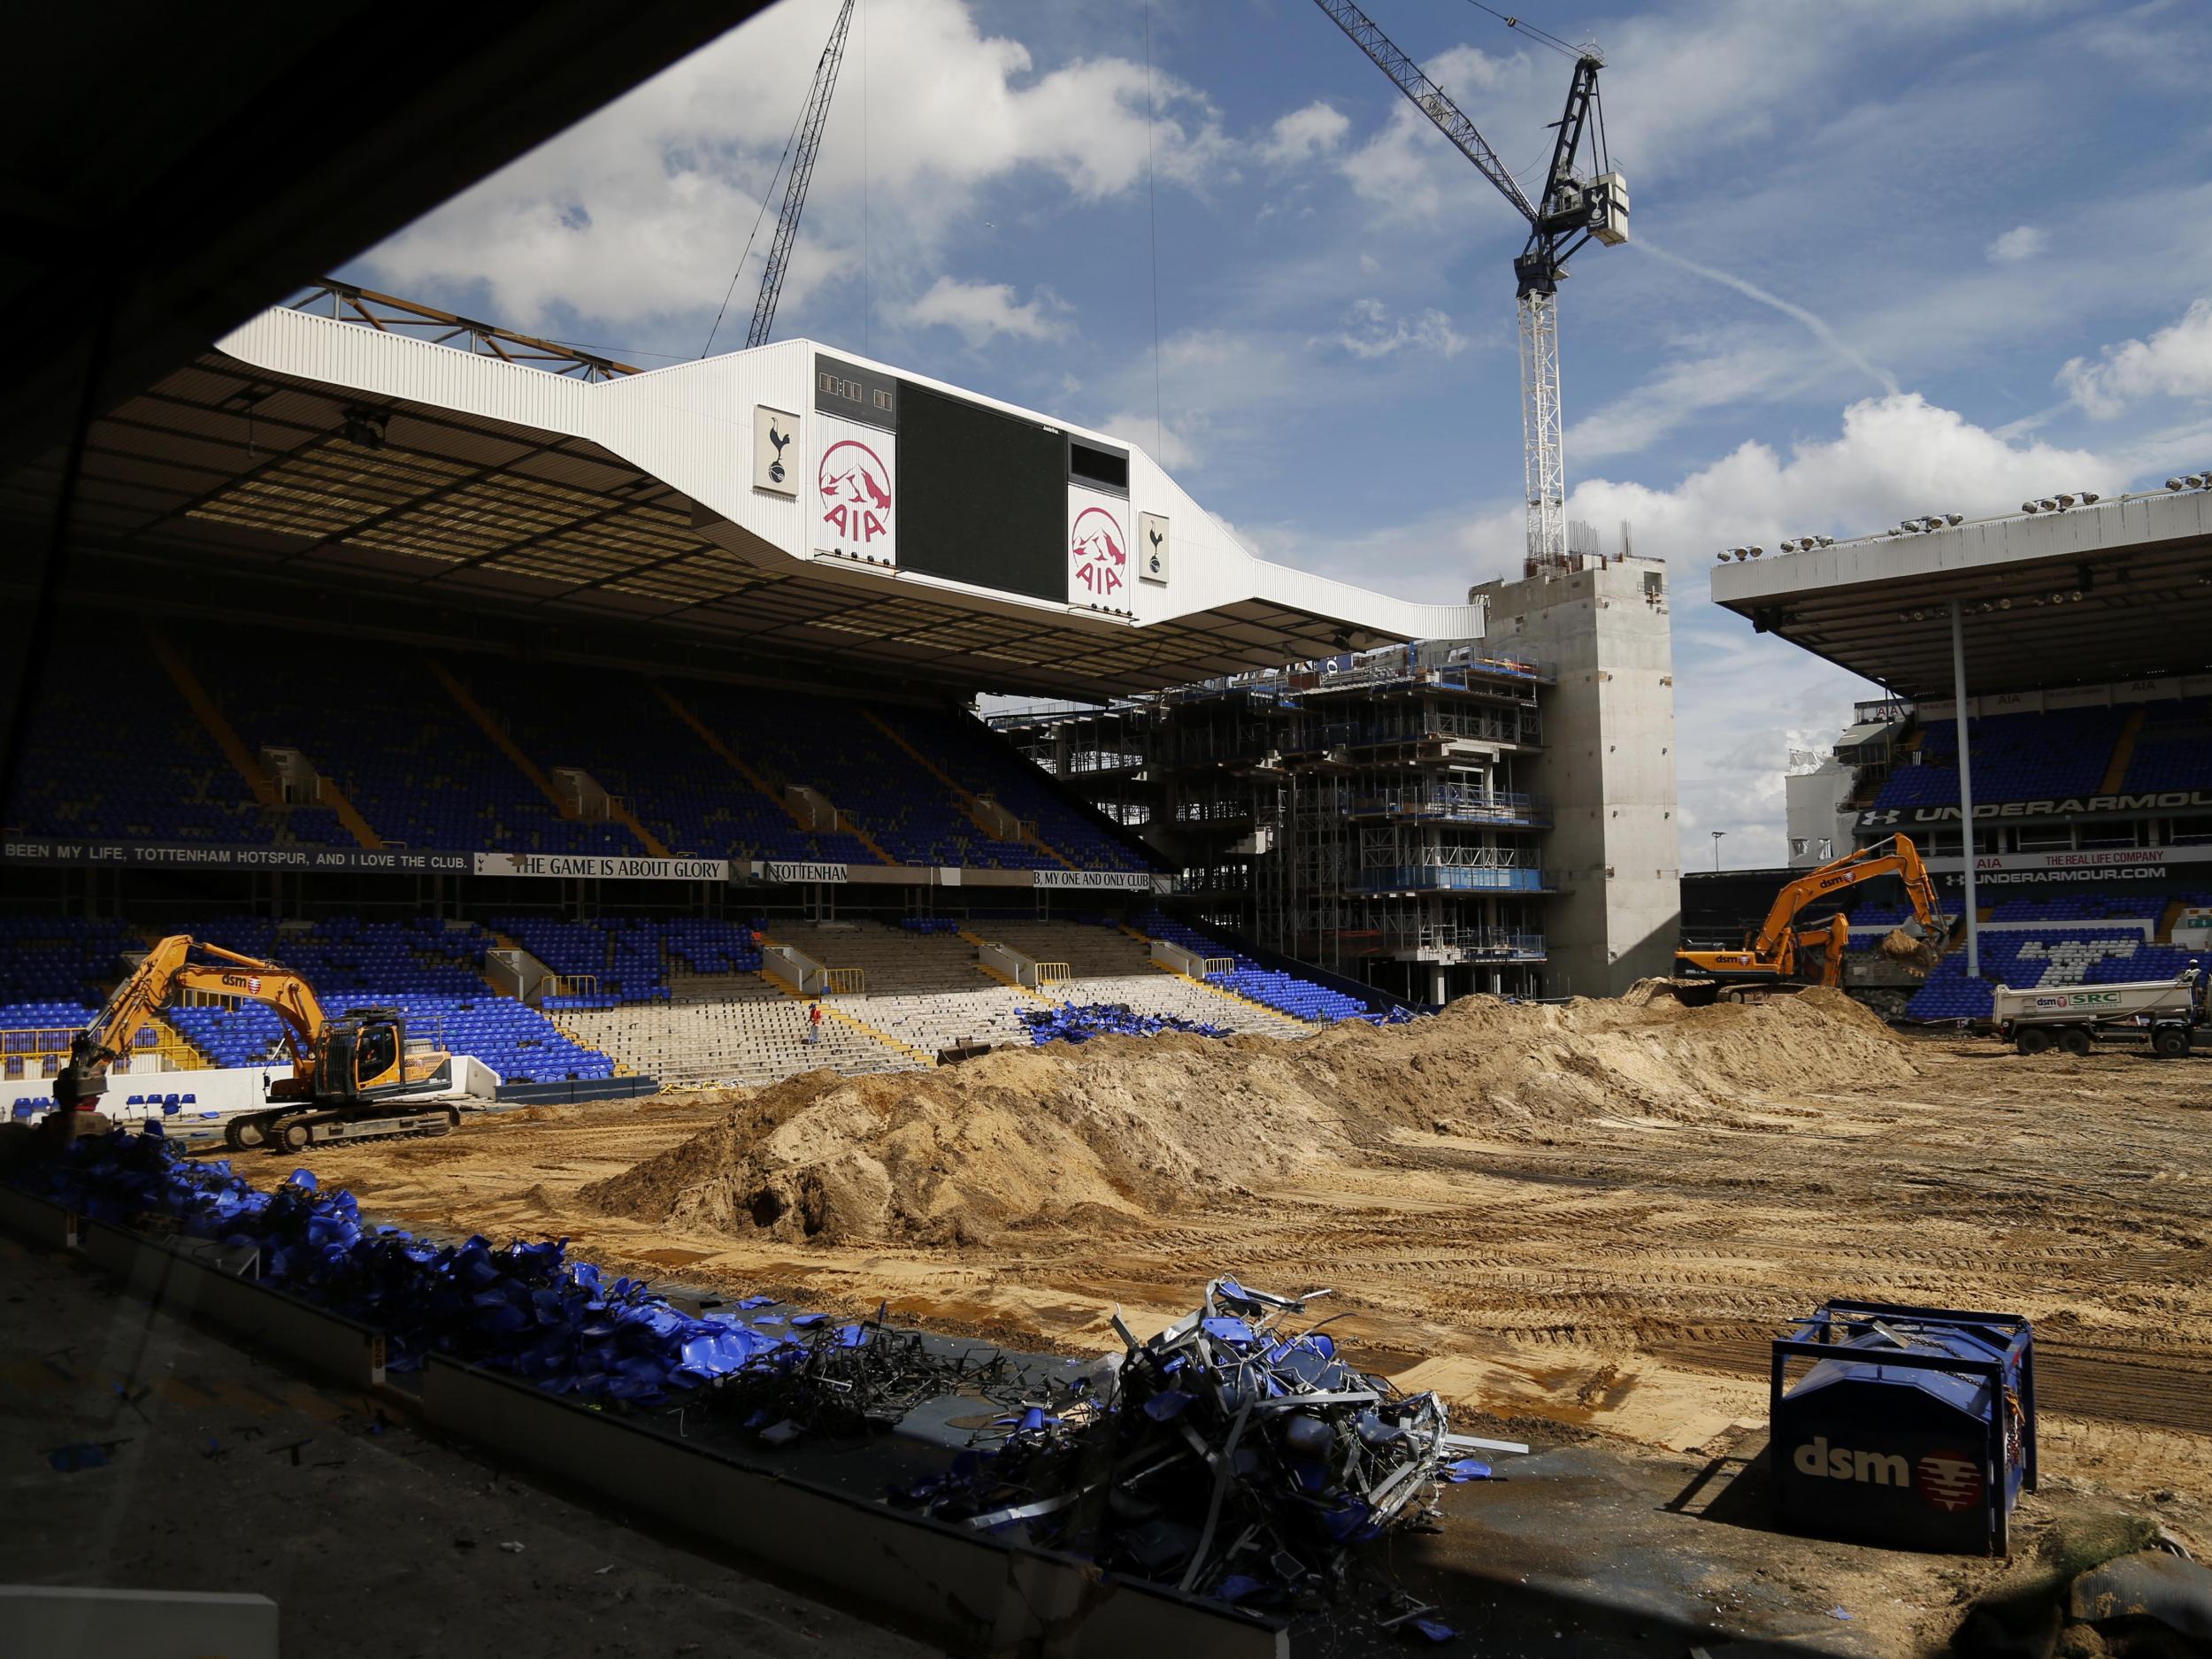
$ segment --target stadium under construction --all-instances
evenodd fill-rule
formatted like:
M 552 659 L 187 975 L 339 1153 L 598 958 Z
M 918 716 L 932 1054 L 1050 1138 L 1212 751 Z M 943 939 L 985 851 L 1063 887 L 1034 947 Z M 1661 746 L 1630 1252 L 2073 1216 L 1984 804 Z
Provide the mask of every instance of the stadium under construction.
M 1605 155 L 1597 53 L 1500 19 L 1573 62 L 1548 175 L 1525 192 L 1459 105 L 1349 0 L 1318 7 L 1515 211 L 1528 532 L 1518 575 L 1432 604 L 1256 557 L 1159 454 L 1096 426 L 772 325 L 856 4 L 831 0 L 746 346 L 656 368 L 342 279 L 342 262 L 739 19 L 660 4 L 445 18 L 434 45 L 342 1 L 244 49 L 165 13 L 117 52 L 97 12 L 53 19 L 102 96 L 33 79 L 48 138 L 4 161 L 48 245 L 4 279 L 34 316 L 0 444 L 0 528 L 45 556 L 0 564 L 21 670 L 0 784 L 0 1442 L 18 1510 L 0 1641 L 56 1655 L 431 1652 L 1359 1656 L 1470 1639 L 1500 1653 L 2170 1655 L 2212 1606 L 2212 1179 L 2201 1142 L 2202 947 L 2212 942 L 2212 478 L 1724 552 L 1711 587 L 1729 630 L 1815 653 L 1884 689 L 1787 782 L 1791 868 L 1686 877 L 1677 786 L 1675 619 L 1699 584 L 1567 520 L 1555 294 L 1570 253 L 1627 239 L 1628 188 Z M 1786 917 L 1807 961 L 1721 987 L 1673 977 L 1684 946 L 1728 949 L 1855 852 L 1893 872 Z M 2045 1042 L 2007 1031 L 2038 1000 L 2093 1010 Z

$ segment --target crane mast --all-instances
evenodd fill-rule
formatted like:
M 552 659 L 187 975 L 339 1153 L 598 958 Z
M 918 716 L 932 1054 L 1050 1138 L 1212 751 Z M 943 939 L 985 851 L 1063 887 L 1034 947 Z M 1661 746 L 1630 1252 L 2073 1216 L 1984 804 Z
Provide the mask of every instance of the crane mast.
M 1563 409 L 1557 322 L 1557 288 L 1570 257 L 1591 239 L 1613 246 L 1627 240 L 1628 196 L 1624 181 L 1607 162 L 1596 77 L 1603 61 L 1591 50 L 1578 56 L 1540 202 L 1533 203 L 1468 116 L 1351 0 L 1316 0 L 1317 4 L 1507 199 L 1530 225 L 1527 242 L 1514 262 L 1517 292 L 1527 521 L 1527 574 L 1551 573 L 1568 568 Z M 1586 138 L 1594 164 L 1586 180 L 1576 169 Z
M 795 240 L 813 167 L 819 150 L 831 100 L 844 51 L 854 0 L 844 1 L 819 59 L 812 86 L 798 129 L 791 170 L 746 342 L 748 349 L 766 343 Z

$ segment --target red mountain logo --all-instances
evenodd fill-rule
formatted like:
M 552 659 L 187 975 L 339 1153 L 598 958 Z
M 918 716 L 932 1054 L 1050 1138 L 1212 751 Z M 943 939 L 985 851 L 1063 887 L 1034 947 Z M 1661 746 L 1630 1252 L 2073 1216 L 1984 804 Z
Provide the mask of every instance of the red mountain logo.
M 844 440 L 829 446 L 818 467 L 818 489 L 824 503 L 823 521 L 833 527 L 841 540 L 849 540 L 863 549 L 891 532 L 893 499 L 888 469 L 871 448 L 858 441 Z
M 1924 1500 L 1949 1512 L 1972 1508 L 1981 1500 L 1985 1485 L 1979 1462 L 1955 1450 L 1930 1453 L 1918 1459 L 1915 1481 Z
M 1119 591 L 1125 584 L 1126 551 L 1122 528 L 1109 511 L 1099 507 L 1088 507 L 1077 516 L 1071 533 L 1071 550 L 1075 578 L 1094 597 L 1102 597 Z

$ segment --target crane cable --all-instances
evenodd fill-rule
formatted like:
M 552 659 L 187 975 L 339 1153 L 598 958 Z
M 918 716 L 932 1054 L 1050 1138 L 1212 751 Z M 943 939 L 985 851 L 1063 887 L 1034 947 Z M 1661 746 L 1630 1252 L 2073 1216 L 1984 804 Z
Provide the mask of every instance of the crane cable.
M 1540 42 L 1578 60 L 1583 53 L 1541 28 L 1520 18 L 1504 13 L 1479 0 L 1468 0 L 1469 4 Z
M 707 356 L 726 311 L 727 305 L 741 276 L 769 202 L 773 196 L 776 180 L 780 177 L 788 160 L 801 124 L 803 120 L 809 100 L 803 100 L 801 108 L 795 119 L 783 152 L 763 192 L 755 222 L 729 284 L 705 344 L 699 356 L 702 360 Z

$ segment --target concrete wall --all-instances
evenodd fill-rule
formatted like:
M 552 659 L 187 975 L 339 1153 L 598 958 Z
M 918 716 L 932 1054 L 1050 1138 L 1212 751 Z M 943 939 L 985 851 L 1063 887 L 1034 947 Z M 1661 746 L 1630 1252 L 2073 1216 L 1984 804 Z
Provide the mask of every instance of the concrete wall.
M 1843 802 L 1849 796 L 1856 771 L 1832 762 L 1815 772 L 1785 776 L 1786 816 L 1789 845 L 1787 858 L 1792 867 L 1809 868 L 1850 851 L 1855 844 L 1855 814 L 1840 810 Z M 1795 850 L 1800 841 L 1806 844 L 1802 854 Z M 1827 841 L 1830 850 L 1822 852 L 1821 842 Z
M 1546 905 L 1548 995 L 1617 995 L 1638 978 L 1671 972 L 1679 923 L 1679 879 L 1672 665 L 1666 565 L 1658 561 L 1632 558 L 1562 575 L 1481 585 L 1470 596 L 1488 605 L 1488 645 L 1502 654 L 1524 654 L 1551 667 L 1558 683 L 1543 694 L 1545 749 L 1533 767 L 1532 789 L 1552 800 L 1555 826 L 1543 841 L 1548 880 L 1563 893 Z

